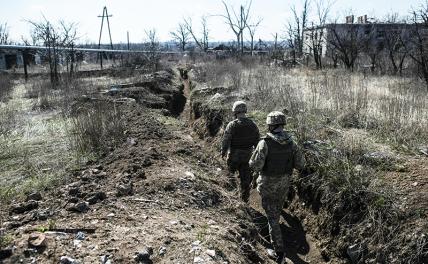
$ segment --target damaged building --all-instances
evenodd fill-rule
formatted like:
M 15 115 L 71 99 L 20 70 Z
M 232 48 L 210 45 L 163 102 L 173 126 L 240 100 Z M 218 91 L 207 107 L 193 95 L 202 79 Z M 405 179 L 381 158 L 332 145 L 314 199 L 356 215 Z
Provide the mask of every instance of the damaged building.
M 16 50 L 0 49 L 0 70 L 8 70 L 16 68 L 20 68 L 24 66 L 24 55 L 28 65 L 31 65 L 40 64 L 41 60 L 39 55 L 35 53 L 27 52 L 23 52 L 19 50 Z
M 414 24 L 400 23 L 385 23 L 369 20 L 366 15 L 358 17 L 356 23 L 354 20 L 354 15 L 346 17 L 346 23 L 331 23 L 320 26 L 311 27 L 304 30 L 303 45 L 303 53 L 307 55 L 314 55 L 314 49 L 318 49 L 318 51 L 323 58 L 334 52 L 335 46 L 334 44 L 339 41 L 356 43 L 357 46 L 368 45 L 377 49 L 379 52 L 384 49 L 388 37 L 394 34 L 399 34 L 401 39 L 406 39 L 410 37 L 409 35 L 414 27 Z M 340 43 L 344 45 L 348 43 Z

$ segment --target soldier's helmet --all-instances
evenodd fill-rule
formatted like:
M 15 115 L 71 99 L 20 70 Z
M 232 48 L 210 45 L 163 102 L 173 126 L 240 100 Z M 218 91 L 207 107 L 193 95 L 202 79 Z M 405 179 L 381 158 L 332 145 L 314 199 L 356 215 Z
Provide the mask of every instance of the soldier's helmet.
M 236 114 L 239 113 L 246 113 L 247 111 L 247 106 L 245 102 L 243 101 L 237 101 L 233 104 L 232 111 L 232 112 Z
M 286 117 L 282 112 L 278 111 L 273 111 L 275 112 L 272 112 L 267 115 L 266 124 L 269 125 L 285 125 L 286 123 Z

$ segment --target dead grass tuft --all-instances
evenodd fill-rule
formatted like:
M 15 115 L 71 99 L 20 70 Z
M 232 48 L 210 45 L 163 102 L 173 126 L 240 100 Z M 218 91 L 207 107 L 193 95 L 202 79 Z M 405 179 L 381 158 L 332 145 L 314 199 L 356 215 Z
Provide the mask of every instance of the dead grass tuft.
M 272 110 L 282 110 L 289 115 L 287 128 L 305 148 L 305 152 L 310 165 L 305 176 L 295 182 L 299 197 L 312 212 L 319 215 L 316 225 L 319 232 L 330 239 L 328 243 L 329 251 L 341 257 L 348 257 L 347 248 L 354 245 L 361 250 L 360 261 L 373 260 L 383 263 L 422 263 L 428 254 L 427 241 L 422 231 L 410 242 L 404 238 L 414 231 L 407 225 L 419 219 L 417 215 L 402 209 L 398 203 L 398 194 L 381 179 L 386 171 L 405 171 L 398 156 L 417 153 L 417 147 L 428 143 L 428 98 L 422 83 L 413 79 L 394 76 L 369 76 L 337 70 L 314 71 L 303 69 L 287 69 L 260 65 L 251 67 L 232 61 L 223 62 L 211 62 L 196 66 L 195 74 L 199 81 L 207 80 L 208 76 L 215 81 L 215 86 L 208 81 L 208 87 L 222 86 L 233 88 L 232 95 L 244 99 L 249 103 L 250 115 L 258 124 L 263 132 L 265 115 Z M 229 76 L 230 71 L 239 80 L 235 80 Z M 300 210 L 301 203 L 296 203 L 296 210 Z M 397 259 L 397 252 L 402 255 Z
M 116 146 L 121 143 L 124 137 L 124 125 L 119 108 L 113 102 L 99 101 L 95 101 L 86 105 L 85 109 L 75 116 L 71 117 L 72 127 L 68 133 L 73 142 L 72 143 L 79 152 L 84 153 L 92 153 L 101 154 L 107 151 L 108 148 Z

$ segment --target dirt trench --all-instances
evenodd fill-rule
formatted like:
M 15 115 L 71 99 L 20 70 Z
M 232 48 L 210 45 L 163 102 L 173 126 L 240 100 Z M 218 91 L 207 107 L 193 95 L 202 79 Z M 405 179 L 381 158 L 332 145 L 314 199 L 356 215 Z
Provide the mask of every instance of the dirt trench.
M 59 263 L 63 263 L 271 263 L 257 239 L 257 233 L 248 214 L 246 206 L 239 202 L 235 194 L 227 191 L 222 187 L 224 174 L 223 164 L 215 159 L 206 150 L 206 142 L 192 137 L 193 131 L 183 119 L 176 118 L 184 108 L 182 85 L 173 72 L 165 72 L 149 77 L 141 83 L 119 88 L 102 95 L 97 99 L 112 103 L 124 97 L 133 98 L 118 106 L 124 118 L 127 139 L 120 146 L 110 150 L 105 157 L 68 175 L 64 184 L 37 194 L 28 195 L 26 199 L 13 201 L 10 205 L 2 204 L 1 217 L 2 232 L 11 238 L 11 245 L 0 251 L 0 263 Z M 153 96 L 163 104 L 154 106 L 146 102 Z
M 197 84 L 193 83 L 189 80 L 184 80 L 184 91 L 188 98 L 187 109 L 183 114 L 186 121 L 192 128 L 197 138 L 206 144 L 205 150 L 213 156 L 217 156 L 219 146 L 222 132 L 227 123 L 232 119 L 231 113 L 227 110 L 226 106 L 231 106 L 233 102 L 241 98 L 236 97 L 231 89 L 225 87 L 207 88 L 198 89 Z M 320 247 L 320 241 L 310 234 L 303 223 L 303 219 L 297 217 L 295 213 L 285 208 L 281 218 L 281 228 L 284 240 L 287 258 L 293 263 L 346 263 L 329 254 L 325 249 Z M 261 197 L 254 188 L 251 192 L 250 201 L 245 207 L 245 213 L 251 220 L 252 226 L 258 231 L 254 239 L 261 247 L 263 251 L 271 248 L 269 234 L 268 222 L 261 204 Z M 217 160 L 225 166 L 224 161 Z M 291 203 L 292 197 L 291 197 L 287 204 Z M 222 177 L 226 177 L 226 170 Z M 237 192 L 234 196 L 238 197 Z
M 119 106 L 125 118 L 127 140 L 122 145 L 110 151 L 106 157 L 75 172 L 65 185 L 42 193 L 31 207 L 24 201 L 7 206 L 2 213 L 2 227 L 13 236 L 13 249 L 10 256 L 4 258 L 2 263 L 58 263 L 63 256 L 83 263 L 274 263 L 266 254 L 269 243 L 267 222 L 262 209 L 259 195 L 253 190 L 249 206 L 240 202 L 237 193 L 225 190 L 226 174 L 224 162 L 217 158 L 217 147 L 222 128 L 229 118 L 228 113 L 222 109 L 211 107 L 221 102 L 210 100 L 210 108 L 202 101 L 213 98 L 220 90 L 212 94 L 202 94 L 191 91 L 190 80 L 180 80 L 174 71 L 165 71 L 148 77 L 138 83 L 122 85 L 101 97 L 111 102 L 125 97 L 135 99 Z M 288 257 L 295 263 L 323 263 L 328 260 L 318 246 L 318 241 L 308 234 L 301 220 L 285 209 L 283 214 L 282 227 Z M 29 240 L 31 236 L 43 238 L 43 246 L 31 246 Z M 328 263 L 338 263 L 333 259 Z
M 426 263 L 427 250 L 426 241 L 426 221 L 422 220 L 426 206 L 425 192 L 426 186 L 426 158 L 411 158 L 407 161 L 408 171 L 392 172 L 386 173 L 385 179 L 389 184 L 383 188 L 396 190 L 400 192 L 396 202 L 405 209 L 397 213 L 391 210 L 391 214 L 385 217 L 379 221 L 382 228 L 377 227 L 365 219 L 364 211 L 367 207 L 366 194 L 361 194 L 349 197 L 338 195 L 333 199 L 334 190 L 323 183 L 322 174 L 316 174 L 320 156 L 328 157 L 333 155 L 318 145 L 318 140 L 303 142 L 305 155 L 313 170 L 305 173 L 321 176 L 317 177 L 302 177 L 306 180 L 298 179 L 297 175 L 293 175 L 293 182 L 287 207 L 284 211 L 281 219 L 283 235 L 286 241 L 286 249 L 288 257 L 295 263 Z M 232 89 L 225 87 L 207 87 L 194 85 L 189 85 L 192 89 L 191 96 L 189 100 L 191 105 L 189 114 L 190 122 L 197 136 L 207 143 L 206 150 L 212 153 L 218 152 L 222 131 L 228 121 L 232 120 L 229 108 L 235 100 L 244 98 L 238 98 Z M 253 190 L 248 212 L 260 235 L 258 242 L 265 247 L 269 247 L 267 224 L 260 204 L 260 196 Z M 379 242 L 373 239 L 379 230 L 385 231 Z M 377 208 L 377 213 L 382 214 L 382 209 Z M 381 198 L 377 200 L 381 204 L 385 201 Z

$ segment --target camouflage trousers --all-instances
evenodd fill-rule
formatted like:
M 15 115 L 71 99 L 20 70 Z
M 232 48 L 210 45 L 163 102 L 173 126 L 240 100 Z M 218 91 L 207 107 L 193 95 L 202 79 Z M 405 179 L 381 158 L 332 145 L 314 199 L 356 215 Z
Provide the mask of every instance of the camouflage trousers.
M 285 200 L 287 198 L 290 181 L 290 175 L 269 175 L 269 176 L 261 174 L 257 180 L 257 189 L 260 194 L 262 202 L 262 206 L 265 211 L 269 226 L 269 231 L 271 243 L 273 247 L 276 252 L 284 252 L 284 244 L 282 236 L 282 233 L 279 222 Z
M 249 165 L 249 160 L 252 153 L 251 149 L 247 150 L 235 149 L 236 150 L 231 150 L 228 156 L 227 162 L 229 173 L 229 180 L 232 186 L 236 188 L 236 178 L 235 174 L 237 171 L 239 176 L 240 182 L 240 187 L 241 197 L 244 202 L 248 202 L 250 194 L 252 178 L 252 174 Z

